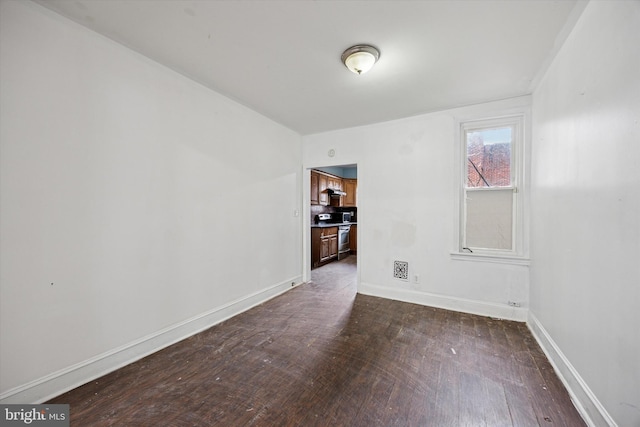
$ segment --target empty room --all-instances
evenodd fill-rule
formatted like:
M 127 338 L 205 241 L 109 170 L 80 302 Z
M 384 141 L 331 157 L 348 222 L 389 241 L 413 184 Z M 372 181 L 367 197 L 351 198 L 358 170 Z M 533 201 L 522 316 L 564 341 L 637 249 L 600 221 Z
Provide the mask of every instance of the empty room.
M 4 425 L 143 426 L 640 426 L 640 2 L 636 0 L 417 0 L 413 1 L 237 0 L 0 0 L 0 421 Z

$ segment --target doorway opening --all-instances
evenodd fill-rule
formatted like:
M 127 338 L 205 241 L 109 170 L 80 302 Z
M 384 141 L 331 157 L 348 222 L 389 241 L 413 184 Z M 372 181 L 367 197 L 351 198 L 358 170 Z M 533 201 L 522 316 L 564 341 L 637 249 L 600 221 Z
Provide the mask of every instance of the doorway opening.
M 357 194 L 358 178 L 358 171 L 357 164 L 346 164 L 337 166 L 313 167 L 306 169 L 307 187 L 305 191 L 307 204 L 305 208 L 305 259 L 305 281 L 312 281 L 320 274 L 333 274 L 337 272 L 342 276 L 350 276 L 354 283 L 358 283 L 358 198 Z M 349 280 L 349 277 L 336 278 L 342 280 Z

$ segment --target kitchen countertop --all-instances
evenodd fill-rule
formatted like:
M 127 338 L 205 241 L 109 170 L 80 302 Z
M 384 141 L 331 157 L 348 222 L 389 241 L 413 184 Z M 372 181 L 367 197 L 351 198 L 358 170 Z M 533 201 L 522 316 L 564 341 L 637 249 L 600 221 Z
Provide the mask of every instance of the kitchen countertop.
M 344 222 L 342 223 L 318 223 L 320 224 L 313 223 L 311 224 L 311 228 L 325 228 L 341 226 L 346 225 L 357 225 L 357 222 Z

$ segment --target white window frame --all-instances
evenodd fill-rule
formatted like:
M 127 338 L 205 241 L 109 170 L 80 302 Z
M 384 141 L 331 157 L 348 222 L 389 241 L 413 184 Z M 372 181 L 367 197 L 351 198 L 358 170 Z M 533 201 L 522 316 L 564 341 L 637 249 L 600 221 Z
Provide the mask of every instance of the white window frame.
M 526 171 L 528 130 L 526 126 L 529 114 L 526 110 L 521 112 L 487 118 L 472 118 L 457 121 L 456 178 L 456 188 L 458 195 L 456 199 L 456 210 L 457 214 L 456 223 L 455 248 L 451 253 L 453 259 L 463 260 L 481 261 L 528 265 L 528 232 L 526 211 L 529 199 L 526 176 Z M 501 127 L 512 127 L 514 131 L 511 149 L 511 187 L 496 187 L 497 191 L 511 188 L 513 192 L 512 221 L 512 250 L 505 250 L 486 248 L 468 248 L 466 244 L 466 201 L 467 191 L 492 191 L 492 189 L 482 187 L 471 189 L 467 189 L 467 132 L 477 131 Z

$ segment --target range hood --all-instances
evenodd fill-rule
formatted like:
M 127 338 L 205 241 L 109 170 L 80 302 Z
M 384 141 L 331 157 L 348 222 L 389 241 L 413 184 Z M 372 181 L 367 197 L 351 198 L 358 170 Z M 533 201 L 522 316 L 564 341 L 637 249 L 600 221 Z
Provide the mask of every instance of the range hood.
M 335 197 L 346 196 L 347 193 L 343 191 L 339 190 L 327 189 L 327 192 L 330 197 Z

